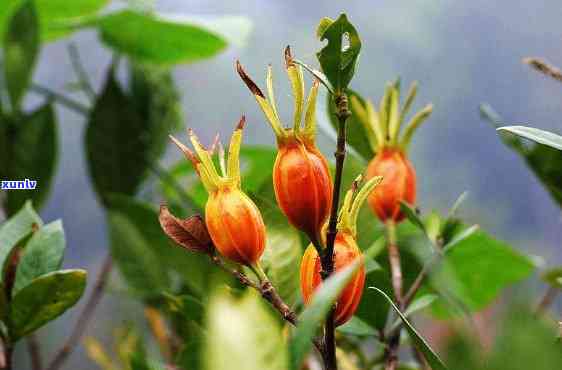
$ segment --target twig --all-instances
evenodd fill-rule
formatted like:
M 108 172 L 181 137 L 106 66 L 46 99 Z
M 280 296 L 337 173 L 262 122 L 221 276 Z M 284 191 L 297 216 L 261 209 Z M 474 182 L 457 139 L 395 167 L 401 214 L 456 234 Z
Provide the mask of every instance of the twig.
M 96 101 L 96 94 L 90 82 L 87 74 L 83 66 L 79 52 L 77 47 L 74 43 L 70 43 L 67 48 L 72 66 L 75 74 L 78 79 L 80 86 L 92 103 Z
M 562 82 L 562 71 L 556 67 L 553 66 L 541 59 L 533 57 L 523 59 L 523 63 L 530 65 L 534 69 L 550 77 L 551 77 L 560 82 Z
M 47 370 L 55 370 L 60 369 L 63 364 L 72 353 L 78 344 L 102 297 L 112 269 L 112 260 L 111 255 L 108 254 L 105 258 L 101 270 L 98 275 L 92 292 L 84 308 L 79 317 L 71 334 L 61 349 L 56 354 L 53 360 L 47 368 Z
M 545 312 L 548 308 L 554 301 L 554 300 L 560 292 L 560 289 L 556 287 L 551 285 L 547 290 L 544 295 L 538 303 L 536 308 L 535 310 L 536 314 L 541 314 Z
M 334 246 L 337 233 L 337 217 L 339 206 L 339 202 L 342 177 L 346 151 L 346 121 L 351 114 L 348 107 L 348 99 L 346 94 L 342 93 L 334 97 L 334 101 L 336 106 L 336 113 L 339 123 L 338 127 L 337 146 L 334 154 L 336 162 L 336 167 L 330 216 L 328 226 L 326 248 L 322 256 L 322 277 L 324 280 L 332 274 L 334 269 Z M 324 361 L 326 370 L 337 370 L 336 352 L 335 343 L 335 328 L 334 317 L 335 309 L 333 307 L 326 320 L 324 331 L 325 356 Z
M 27 344 L 28 350 L 31 360 L 31 366 L 33 370 L 42 370 L 42 363 L 40 345 L 37 338 L 36 334 L 32 334 L 27 337 Z
M 437 251 L 430 260 L 425 264 L 420 272 L 406 293 L 403 298 L 403 305 L 406 309 L 410 304 L 421 286 L 429 274 L 430 271 L 436 262 L 440 260 L 441 254 Z
M 387 228 L 388 250 L 392 284 L 397 305 L 402 311 L 404 307 L 402 292 L 403 278 L 401 268 L 401 263 L 399 251 L 397 243 L 396 228 L 395 221 L 391 220 L 386 223 Z M 400 330 L 388 337 L 388 346 L 385 352 L 385 370 L 396 370 L 398 363 L 398 352 L 400 341 Z
M 30 90 L 36 93 L 44 96 L 48 98 L 53 99 L 63 106 L 78 113 L 87 116 L 91 110 L 87 106 L 50 89 L 46 87 L 34 83 L 30 85 Z

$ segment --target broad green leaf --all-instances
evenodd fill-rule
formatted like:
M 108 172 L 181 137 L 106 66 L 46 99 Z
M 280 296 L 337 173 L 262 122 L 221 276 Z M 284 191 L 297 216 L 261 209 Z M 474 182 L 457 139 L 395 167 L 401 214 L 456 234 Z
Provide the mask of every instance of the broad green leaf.
M 300 321 L 291 338 L 289 346 L 290 360 L 291 369 L 298 370 L 312 345 L 312 340 L 317 332 L 320 325 L 325 319 L 334 303 L 348 283 L 359 269 L 365 260 L 371 259 L 375 249 L 372 248 L 365 252 L 363 259 L 358 259 L 348 266 L 328 278 L 319 288 L 315 293 L 309 306 L 303 312 L 300 316 Z
M 226 48 L 227 44 L 226 40 L 217 34 L 195 25 L 177 21 L 171 21 L 154 14 L 147 14 L 129 10 L 124 10 L 103 16 L 93 23 L 97 26 L 102 41 L 117 52 L 125 54 L 135 60 L 165 65 L 171 65 L 179 63 L 193 62 L 214 56 Z
M 211 270 L 216 268 L 211 265 L 207 257 L 200 254 L 189 252 L 171 243 L 160 227 L 156 210 L 150 205 L 125 196 L 114 196 L 109 197 L 109 210 L 111 245 L 112 253 L 120 270 L 131 286 L 140 294 L 150 296 L 158 295 L 163 290 L 170 287 L 170 272 L 175 271 L 182 277 L 184 282 L 193 292 L 203 293 L 206 287 L 208 275 Z
M 533 271 L 535 267 L 531 259 L 513 249 L 505 243 L 494 239 L 482 231 L 474 231 L 466 238 L 454 243 L 454 248 L 448 248 L 443 260 L 433 271 L 431 275 L 431 286 L 434 286 L 437 292 L 445 288 L 464 305 L 473 312 L 484 308 L 498 297 L 505 288 L 528 277 Z M 442 301 L 437 301 L 433 306 L 438 317 L 449 316 L 451 312 L 443 306 Z
M 409 322 L 405 316 L 398 308 L 394 303 L 390 297 L 383 291 L 375 287 L 369 287 L 385 298 L 402 320 L 409 335 L 416 348 L 423 353 L 425 358 L 433 370 L 447 370 L 447 368 L 439 357 L 431 348 L 425 340 L 416 330 Z
M 3 55 L 4 75 L 8 92 L 12 106 L 12 110 L 17 111 L 19 110 L 21 100 L 31 80 L 36 58 L 39 48 L 39 37 L 37 16 L 33 0 L 25 0 L 11 16 L 7 24 L 7 28 L 3 40 Z
M 562 207 L 562 151 L 553 148 L 546 145 L 536 144 L 526 145 L 521 138 L 515 135 L 499 135 L 504 143 L 519 154 L 550 194 L 559 207 Z M 492 108 L 486 105 L 482 105 L 481 110 L 483 117 L 487 119 L 494 127 L 498 128 L 503 125 L 501 118 L 498 114 L 493 111 Z
M 53 320 L 75 305 L 82 295 L 86 285 L 86 271 L 82 270 L 61 270 L 39 277 L 16 294 L 11 303 L 10 316 L 10 336 L 13 341 L 17 340 L 24 336 L 29 334 L 48 322 Z
M 9 256 L 14 247 L 31 233 L 34 226 L 40 227 L 43 223 L 41 219 L 32 206 L 29 200 L 16 214 L 0 225 L 0 282 L 2 281 L 4 274 L 4 267 Z
M 503 132 L 508 132 L 533 141 L 540 144 L 546 145 L 552 148 L 562 151 L 562 136 L 543 130 L 530 127 L 520 126 L 505 126 L 497 129 L 498 131 Z
M 237 300 L 224 294 L 215 297 L 210 301 L 207 316 L 207 327 L 208 333 L 204 347 L 204 370 L 286 370 L 288 366 L 288 361 L 286 345 L 279 322 L 265 305 L 264 301 L 253 291 L 248 290 L 241 299 Z
M 28 285 L 35 279 L 41 276 L 58 270 L 61 266 L 63 258 L 65 246 L 65 237 L 61 221 L 55 221 L 41 228 L 35 232 L 25 247 L 19 262 L 16 274 L 15 282 L 13 287 L 12 294 L 14 296 L 22 289 Z
M 5 135 L 6 145 L 4 149 L 6 157 L 0 158 L 0 178 L 21 181 L 35 181 L 35 189 L 31 190 L 8 191 L 6 198 L 6 208 L 9 214 L 13 214 L 23 206 L 27 200 L 32 200 L 35 207 L 40 208 L 47 198 L 53 179 L 58 157 L 58 144 L 57 129 L 53 107 L 49 102 L 30 114 L 19 118 L 0 123 L 9 125 L 4 132 L 0 127 L 0 135 Z
M 299 288 L 300 284 L 299 273 L 299 269 L 302 252 L 301 242 L 299 233 L 288 225 L 284 227 L 271 227 L 267 224 L 267 246 L 261 259 L 261 263 L 267 275 L 278 292 L 283 299 L 289 306 L 293 306 L 299 295 Z
M 348 119 L 346 125 L 347 142 L 351 148 L 352 148 L 366 161 L 370 161 L 376 154 L 372 148 L 367 137 L 364 126 L 360 121 L 354 107 L 350 104 L 349 108 L 352 114 Z M 335 113 L 336 109 L 333 97 L 329 94 L 326 94 L 327 100 L 326 106 L 328 110 L 328 117 L 333 128 L 337 131 L 339 124 L 338 119 Z M 348 88 L 346 92 L 349 99 L 355 97 L 363 104 L 365 104 L 364 99 L 356 92 Z
M 541 276 L 542 280 L 555 287 L 562 289 L 562 267 L 556 267 L 547 270 L 542 273 Z
M 115 77 L 113 67 L 108 73 L 104 87 L 90 115 L 85 138 L 86 151 L 90 173 L 94 187 L 104 204 L 107 202 L 107 196 L 112 193 L 134 195 L 148 171 L 152 132 L 148 123 L 135 108 L 135 106 L 131 100 L 122 90 Z
M 321 22 L 318 35 L 321 41 L 327 40 L 328 44 L 319 52 L 317 53 L 317 57 L 324 73 L 332 85 L 336 94 L 345 91 L 354 74 L 356 64 L 361 48 L 361 42 L 358 34 L 355 28 L 348 20 L 346 14 L 341 14 L 338 19 L 330 23 L 325 19 Z
M 378 335 L 374 328 L 369 325 L 356 316 L 354 316 L 348 322 L 341 326 L 337 328 L 338 331 L 345 334 L 350 335 L 362 337 L 372 337 Z
M 39 18 L 41 37 L 43 41 L 53 41 L 66 35 L 73 30 L 66 24 L 82 17 L 91 16 L 95 14 L 108 4 L 110 0 L 74 0 L 70 1 L 66 0 L 34 0 Z

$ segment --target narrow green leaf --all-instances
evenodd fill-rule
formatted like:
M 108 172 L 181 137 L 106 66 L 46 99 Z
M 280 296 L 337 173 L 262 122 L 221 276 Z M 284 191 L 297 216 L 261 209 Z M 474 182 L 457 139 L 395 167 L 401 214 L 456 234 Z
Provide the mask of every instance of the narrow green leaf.
M 13 110 L 15 111 L 19 110 L 21 100 L 31 80 L 36 58 L 39 48 L 39 37 L 37 16 L 33 0 L 26 0 L 13 14 L 9 22 L 4 38 L 3 50 L 4 52 L 4 75 Z
M 30 202 L 29 201 L 24 204 L 21 210 L 1 225 L 0 226 L 0 283 L 2 280 L 4 275 L 3 270 L 7 259 L 14 247 L 31 233 L 34 225 L 41 226 L 43 223 L 38 214 L 34 210 Z
M 189 62 L 205 59 L 214 56 L 226 48 L 227 42 L 219 35 L 198 26 L 178 21 L 173 21 L 151 14 L 146 14 L 129 10 L 123 10 L 100 18 L 94 23 L 98 28 L 102 41 L 116 51 L 127 55 L 135 60 L 166 65 Z
M 250 290 L 239 301 L 224 294 L 215 297 L 210 301 L 207 316 L 207 327 L 208 333 L 204 347 L 204 370 L 286 370 L 288 366 L 286 343 L 283 337 L 281 326 L 261 298 L 255 292 Z
M 27 200 L 32 200 L 35 207 L 39 209 L 47 199 L 53 180 L 58 158 L 58 137 L 54 111 L 51 104 L 47 103 L 32 113 L 18 118 L 13 122 L 9 122 L 12 127 L 5 133 L 8 137 L 6 150 L 8 158 L 0 158 L 0 178 L 21 181 L 35 181 L 35 189 L 12 191 L 7 193 L 6 204 L 8 214 L 13 214 L 23 206 Z
M 497 129 L 499 132 L 505 131 L 536 142 L 562 151 L 562 136 L 543 130 L 530 127 L 520 126 L 505 126 Z
M 48 322 L 53 320 L 75 305 L 82 295 L 86 285 L 86 271 L 82 270 L 61 270 L 40 277 L 34 280 L 17 294 L 11 302 L 10 313 L 10 336 L 13 342 L 31 333 Z
M 404 317 L 409 318 L 414 314 L 427 308 L 439 298 L 437 294 L 425 294 L 414 300 L 403 313 Z M 401 319 L 397 319 L 393 324 L 389 330 L 393 330 L 399 326 Z
M 291 338 L 289 346 L 290 360 L 291 369 L 296 370 L 300 369 L 301 364 L 312 345 L 312 341 L 321 323 L 325 319 L 331 308 L 345 287 L 364 262 L 363 258 L 357 260 L 345 268 L 329 277 L 320 287 L 315 293 L 309 306 L 303 312 L 300 317 L 300 321 Z M 372 258 L 375 248 L 371 248 L 363 254 L 365 260 Z
M 317 53 L 317 57 L 324 73 L 334 88 L 336 94 L 344 92 L 353 77 L 357 60 L 361 49 L 361 42 L 356 29 L 348 20 L 345 14 L 341 14 L 337 20 L 328 24 L 323 20 L 318 30 L 323 33 L 319 37 L 321 41 L 327 40 L 328 44 L 319 52 Z
M 29 285 L 35 279 L 41 276 L 58 270 L 61 266 L 63 258 L 65 246 L 65 237 L 61 221 L 55 221 L 43 227 L 35 232 L 25 247 L 18 266 L 15 281 L 12 292 L 13 297 L 22 289 Z
M 437 354 L 433 351 L 425 340 L 416 330 L 409 322 L 405 316 L 398 308 L 387 294 L 381 290 L 375 287 L 369 287 L 369 289 L 372 289 L 385 298 L 399 316 L 403 322 L 409 335 L 417 349 L 421 351 L 426 359 L 433 370 L 447 370 L 447 368 Z

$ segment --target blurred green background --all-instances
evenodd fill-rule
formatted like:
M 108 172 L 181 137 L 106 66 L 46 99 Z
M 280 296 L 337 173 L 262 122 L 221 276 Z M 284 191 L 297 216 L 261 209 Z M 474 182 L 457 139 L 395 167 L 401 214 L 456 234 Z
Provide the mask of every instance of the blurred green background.
M 281 115 L 288 117 L 292 108 L 289 87 L 284 74 L 282 50 L 289 43 L 297 57 L 310 64 L 317 64 L 313 53 L 321 44 L 314 38 L 314 27 L 322 16 L 334 16 L 344 10 L 361 33 L 363 48 L 352 88 L 376 101 L 381 97 L 385 82 L 400 76 L 405 86 L 415 79 L 421 83 L 416 109 L 428 102 L 434 102 L 434 112 L 430 120 L 417 135 L 412 146 L 411 157 L 418 171 L 420 207 L 426 212 L 433 208 L 445 211 L 463 190 L 470 193 L 462 211 L 465 220 L 481 225 L 497 237 L 505 240 L 523 251 L 543 256 L 551 264 L 561 263 L 562 218 L 560 210 L 519 158 L 501 143 L 492 127 L 479 116 L 478 105 L 483 102 L 491 104 L 510 124 L 520 123 L 561 131 L 562 91 L 559 84 L 543 77 L 520 62 L 524 56 L 543 56 L 560 66 L 562 59 L 562 8 L 557 0 L 539 2 L 406 0 L 380 1 L 278 1 L 192 1 L 166 0 L 154 2 L 156 10 L 170 13 L 212 15 L 243 15 L 251 18 L 253 29 L 245 45 L 231 47 L 216 58 L 175 68 L 173 77 L 181 94 L 186 126 L 195 128 L 204 142 L 210 142 L 217 131 L 226 139 L 242 112 L 247 116 L 245 143 L 273 145 L 274 136 L 254 101 L 234 71 L 234 59 L 240 59 L 250 74 L 262 83 L 267 63 L 272 63 L 276 77 L 277 98 Z M 57 105 L 61 151 L 54 185 L 48 203 L 40 214 L 47 220 L 63 218 L 68 242 L 65 265 L 86 267 L 94 277 L 108 243 L 104 216 L 91 187 L 83 151 L 84 117 Z M 86 30 L 43 47 L 33 80 L 60 92 L 73 79 L 66 46 L 71 39 L 76 43 L 87 71 L 98 91 L 101 87 L 111 55 L 98 40 L 95 32 Z M 143 309 L 133 300 L 115 299 L 109 294 L 91 325 L 90 334 L 108 340 L 115 325 L 141 317 Z M 65 337 L 79 309 L 75 309 L 39 333 L 47 357 Z M 66 368 L 91 369 L 81 348 Z M 179 151 L 170 146 L 162 165 L 167 168 L 181 158 Z M 320 147 L 329 155 L 333 144 L 327 136 L 320 136 Z M 43 100 L 30 94 L 25 105 L 32 108 Z M 141 194 L 148 198 L 154 184 L 148 184 Z M 121 288 L 115 277 L 111 287 L 114 292 Z M 318 119 L 325 120 L 324 109 L 320 105 Z M 121 7 L 121 2 L 113 2 L 111 7 Z

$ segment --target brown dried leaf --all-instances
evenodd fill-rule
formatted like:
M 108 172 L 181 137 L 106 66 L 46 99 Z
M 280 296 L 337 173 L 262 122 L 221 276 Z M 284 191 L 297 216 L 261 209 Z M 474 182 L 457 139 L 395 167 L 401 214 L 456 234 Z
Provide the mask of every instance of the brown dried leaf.
M 182 247 L 191 251 L 212 254 L 214 250 L 213 244 L 204 222 L 200 215 L 195 215 L 185 219 L 180 219 L 171 214 L 167 206 L 161 205 L 160 209 L 159 220 L 162 228 L 169 238 Z

